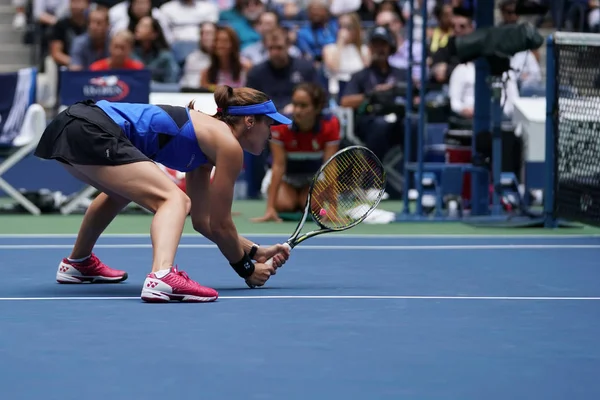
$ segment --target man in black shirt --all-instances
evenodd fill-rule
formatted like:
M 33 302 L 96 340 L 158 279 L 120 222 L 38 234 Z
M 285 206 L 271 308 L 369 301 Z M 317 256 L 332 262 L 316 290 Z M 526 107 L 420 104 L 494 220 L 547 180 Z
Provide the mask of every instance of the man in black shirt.
M 71 61 L 69 53 L 73 39 L 78 36 L 85 33 L 87 29 L 87 21 L 86 12 L 89 6 L 89 0 L 70 0 L 70 15 L 61 19 L 54 25 L 49 37 L 50 53 L 51 56 L 58 66 L 69 66 Z
M 278 27 L 266 34 L 264 39 L 264 43 L 268 53 L 268 60 L 252 67 L 248 73 L 247 80 L 247 86 L 264 92 L 270 97 L 278 109 L 282 109 L 284 114 L 291 114 L 291 100 L 294 87 L 303 82 L 318 82 L 318 74 L 312 62 L 302 59 L 289 56 L 289 48 L 290 44 L 288 39 L 287 32 L 283 29 Z
M 396 44 L 394 36 L 388 28 L 381 26 L 374 28 L 370 35 L 369 45 L 371 54 L 371 65 L 364 69 L 354 74 L 346 86 L 340 101 L 340 106 L 356 110 L 355 117 L 356 134 L 379 158 L 383 158 L 392 145 L 403 143 L 403 117 L 396 114 L 392 116 L 369 112 L 369 96 L 377 91 L 381 94 L 392 91 L 397 84 L 407 81 L 407 71 L 389 66 L 389 56 L 396 50 Z M 396 100 L 391 98 L 392 103 Z
M 449 83 L 449 79 L 455 67 L 460 63 L 457 57 L 451 54 L 448 46 L 439 49 L 431 55 L 432 62 L 431 69 L 431 78 L 432 82 L 442 85 Z M 454 36 L 462 36 L 470 34 L 474 31 L 473 16 L 473 11 L 468 9 L 460 8 L 454 8 L 452 22 Z
M 290 44 L 287 31 L 280 27 L 278 27 L 264 34 L 264 44 L 268 54 L 267 60 L 252 67 L 248 73 L 246 86 L 262 91 L 268 95 L 276 106 L 285 114 L 291 115 L 292 111 L 291 99 L 294 87 L 303 82 L 318 82 L 318 75 L 316 69 L 310 61 L 290 56 L 289 51 Z M 252 164 L 249 172 L 252 176 L 252 186 L 247 193 L 250 198 L 255 198 L 260 195 L 259 188 L 265 173 L 264 166 L 267 162 L 269 152 L 267 148 Z

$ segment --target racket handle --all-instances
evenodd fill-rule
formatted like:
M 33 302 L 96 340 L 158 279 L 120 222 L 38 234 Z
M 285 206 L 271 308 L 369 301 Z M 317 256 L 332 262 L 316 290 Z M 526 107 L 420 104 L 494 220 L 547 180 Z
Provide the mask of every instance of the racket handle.
M 273 263 L 273 259 L 271 258 L 266 261 L 265 264 L 271 266 Z M 247 284 L 249 288 L 254 288 L 257 286 L 251 285 L 247 280 L 246 283 Z M 286 242 L 285 244 L 284 242 L 284 246 L 287 246 L 290 251 L 291 251 L 292 247 Z
M 270 267 L 273 263 L 273 259 L 272 258 L 268 260 L 267 260 L 265 264 L 269 265 Z M 292 249 L 290 245 L 286 242 L 285 244 L 284 242 L 284 246 L 285 246 L 291 251 Z

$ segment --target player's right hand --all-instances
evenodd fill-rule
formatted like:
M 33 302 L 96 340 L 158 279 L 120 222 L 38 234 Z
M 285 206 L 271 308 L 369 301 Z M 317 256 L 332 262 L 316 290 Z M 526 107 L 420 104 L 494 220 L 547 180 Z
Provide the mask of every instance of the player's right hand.
M 271 276 L 276 274 L 276 267 L 262 263 L 255 263 L 255 268 L 254 273 L 250 277 L 246 279 L 246 283 L 251 287 L 259 287 L 264 285 Z

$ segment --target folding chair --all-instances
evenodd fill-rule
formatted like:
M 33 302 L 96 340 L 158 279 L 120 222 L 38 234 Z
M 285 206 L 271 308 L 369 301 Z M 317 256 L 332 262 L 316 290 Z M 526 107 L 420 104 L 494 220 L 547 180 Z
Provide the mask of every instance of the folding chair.
M 26 68 L 17 72 L 0 74 L 0 86 L 2 90 L 0 97 L 0 189 L 17 202 L 33 215 L 41 215 L 41 210 L 25 197 L 2 177 L 7 171 L 25 158 L 36 148 L 46 126 L 46 116 L 43 107 L 35 103 L 37 68 Z

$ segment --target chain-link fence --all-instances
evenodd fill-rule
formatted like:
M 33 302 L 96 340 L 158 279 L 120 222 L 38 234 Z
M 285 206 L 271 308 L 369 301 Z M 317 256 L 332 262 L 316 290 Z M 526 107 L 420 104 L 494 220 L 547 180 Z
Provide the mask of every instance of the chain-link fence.
M 555 172 L 554 213 L 556 218 L 565 219 L 600 226 L 600 35 L 590 34 L 577 34 L 561 35 L 557 34 L 554 43 L 555 100 L 554 104 Z

